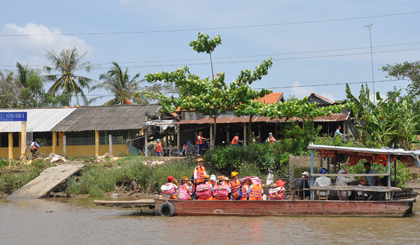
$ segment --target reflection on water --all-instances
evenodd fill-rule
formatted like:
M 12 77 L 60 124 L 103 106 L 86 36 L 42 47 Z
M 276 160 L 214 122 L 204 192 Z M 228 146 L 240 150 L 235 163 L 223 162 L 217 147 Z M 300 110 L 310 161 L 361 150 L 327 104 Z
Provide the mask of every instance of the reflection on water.
M 174 217 L 160 217 L 149 215 L 140 215 L 137 209 L 120 209 L 94 206 L 93 199 L 84 199 L 80 198 L 66 199 L 23 200 L 10 202 L 4 199 L 0 200 L 0 244 L 114 244 L 125 243 L 142 244 L 211 244 L 222 243 L 245 244 L 255 243 L 264 244 L 316 244 L 320 243 L 347 244 L 419 244 L 420 212 L 409 218 L 374 218 L 340 217 Z M 420 210 L 420 204 L 416 204 L 414 210 Z

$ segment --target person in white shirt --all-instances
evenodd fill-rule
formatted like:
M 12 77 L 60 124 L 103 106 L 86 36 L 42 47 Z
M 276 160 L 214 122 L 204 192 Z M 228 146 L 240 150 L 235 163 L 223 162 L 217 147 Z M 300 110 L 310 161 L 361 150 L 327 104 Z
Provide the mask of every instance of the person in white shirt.
M 331 179 L 329 177 L 325 176 L 321 176 L 316 179 L 314 183 L 314 187 L 319 186 L 330 186 L 331 184 Z M 328 192 L 328 195 L 329 194 L 329 190 L 327 193 L 326 191 L 317 191 L 316 194 L 320 196 L 326 196 Z M 321 174 L 326 174 L 327 172 L 328 171 L 324 168 L 323 168 L 318 172 Z
M 355 181 L 353 180 L 355 179 L 351 176 L 338 176 L 336 180 L 336 186 L 347 186 L 349 182 Z M 337 173 L 342 174 L 349 174 L 349 171 L 346 169 L 342 169 Z M 341 197 L 346 197 L 346 193 L 345 191 L 341 191 L 340 193 Z M 351 191 L 348 191 L 347 196 L 347 197 L 351 195 Z

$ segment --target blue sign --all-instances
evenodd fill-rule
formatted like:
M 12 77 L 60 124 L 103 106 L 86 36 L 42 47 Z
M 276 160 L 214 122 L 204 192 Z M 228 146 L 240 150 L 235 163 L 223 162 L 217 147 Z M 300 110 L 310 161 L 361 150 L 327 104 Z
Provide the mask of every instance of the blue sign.
M 27 121 L 27 112 L 0 112 L 0 121 Z

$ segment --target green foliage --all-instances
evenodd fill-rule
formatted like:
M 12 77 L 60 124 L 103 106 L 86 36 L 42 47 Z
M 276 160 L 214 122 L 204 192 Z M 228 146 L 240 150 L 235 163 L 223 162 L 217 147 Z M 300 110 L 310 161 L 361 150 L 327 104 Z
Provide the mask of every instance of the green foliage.
M 217 46 L 221 44 L 222 41 L 220 35 L 215 36 L 214 38 L 210 38 L 208 34 L 204 34 L 200 32 L 198 34 L 198 40 L 193 41 L 188 45 L 191 47 L 197 52 L 200 53 L 207 53 L 209 54 L 213 52 Z
M 395 77 L 399 80 L 401 79 L 408 78 L 411 80 L 411 84 L 409 84 L 407 89 L 409 94 L 412 96 L 416 96 L 420 95 L 420 61 L 410 62 L 412 63 L 405 61 L 407 62 L 405 62 L 401 64 L 397 63 L 398 64 L 392 65 L 388 64 L 382 67 L 382 71 L 387 72 L 388 72 L 388 76 Z
M 313 122 L 310 121 L 306 123 L 304 128 L 301 128 L 298 124 L 290 123 L 286 124 L 284 139 L 281 139 L 278 144 L 282 145 L 282 150 L 285 152 L 289 152 L 293 155 L 299 155 L 303 156 L 305 155 L 309 155 L 309 151 L 306 149 L 310 142 L 314 142 L 322 128 L 322 126 L 315 127 Z
M 83 70 L 89 72 L 95 67 L 89 63 L 91 62 L 82 62 L 82 60 L 88 52 L 86 52 L 80 56 L 79 55 L 77 49 L 75 47 L 71 49 L 63 49 L 59 55 L 53 51 L 47 51 L 47 57 L 52 63 L 52 67 L 44 67 L 47 72 L 51 72 L 52 70 L 56 70 L 59 74 L 48 75 L 44 76 L 47 81 L 52 81 L 53 83 L 48 92 L 52 97 L 56 94 L 58 90 L 62 89 L 62 94 L 70 94 L 74 95 L 79 103 L 79 96 L 81 96 L 86 105 L 88 101 L 83 91 L 84 88 L 89 88 L 90 83 L 94 81 L 89 78 L 74 74 L 79 70 Z
M 378 103 L 375 104 L 369 100 L 370 91 L 366 83 L 365 87 L 362 85 L 361 91 L 358 99 L 353 96 L 348 85 L 346 91 L 348 100 L 352 102 L 350 109 L 353 111 L 358 130 L 356 135 L 357 139 L 361 140 L 366 147 L 375 148 L 380 148 L 384 146 L 397 148 L 410 149 L 415 135 L 418 133 L 418 129 L 420 125 L 420 116 L 415 114 L 415 106 L 413 98 L 409 95 L 402 97 L 400 96 L 401 92 L 397 91 L 391 93 L 389 98 L 384 99 L 380 97 L 379 91 L 376 95 Z
M 80 177 L 74 176 L 67 181 L 69 194 L 88 194 L 94 197 L 103 197 L 105 192 L 109 192 L 114 190 L 114 186 L 124 183 L 129 183 L 134 180 L 143 187 L 143 190 L 156 181 L 161 185 L 167 182 L 167 177 L 171 175 L 178 179 L 179 179 L 183 176 L 192 177 L 193 169 L 196 165 L 196 162 L 186 160 L 178 161 L 156 166 L 151 168 L 143 163 L 146 158 L 139 156 L 131 156 L 112 163 L 106 167 L 96 164 L 90 164 L 86 165 Z
M 126 104 L 126 100 L 131 100 L 134 96 L 139 87 L 139 82 L 144 80 L 138 80 L 140 73 L 135 74 L 131 80 L 128 71 L 128 67 L 124 72 L 120 67 L 117 62 L 112 62 L 113 66 L 109 71 L 99 76 L 99 80 L 103 80 L 103 82 L 92 87 L 91 90 L 99 89 L 103 89 L 110 92 L 114 95 L 114 98 L 106 102 L 104 105 L 108 105 L 121 104 L 121 105 Z M 91 102 L 102 97 L 97 97 L 90 101 Z
M 282 152 L 280 144 L 260 144 L 256 143 L 246 147 L 218 147 L 211 151 L 207 151 L 204 157 L 206 164 L 208 164 L 211 169 L 228 176 L 233 171 L 239 171 L 243 175 L 240 171 L 245 170 L 248 172 L 257 172 L 258 169 L 259 174 L 266 174 L 268 169 L 269 168 L 279 172 L 287 172 L 288 156 L 291 154 Z

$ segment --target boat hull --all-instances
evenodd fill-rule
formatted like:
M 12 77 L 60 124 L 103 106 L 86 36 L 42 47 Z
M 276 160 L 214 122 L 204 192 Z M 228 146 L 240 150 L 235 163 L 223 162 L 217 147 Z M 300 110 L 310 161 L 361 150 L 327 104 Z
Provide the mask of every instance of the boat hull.
M 167 201 L 171 203 L 175 209 L 174 215 L 183 216 L 306 216 L 311 215 L 334 216 L 360 216 L 403 217 L 411 214 L 414 200 L 401 201 L 403 200 L 384 202 L 386 201 L 327 201 L 311 200 L 293 201 L 289 200 L 281 201 L 224 201 L 214 200 L 210 201 L 180 200 L 173 200 L 155 199 L 156 203 L 156 211 L 161 204 Z

